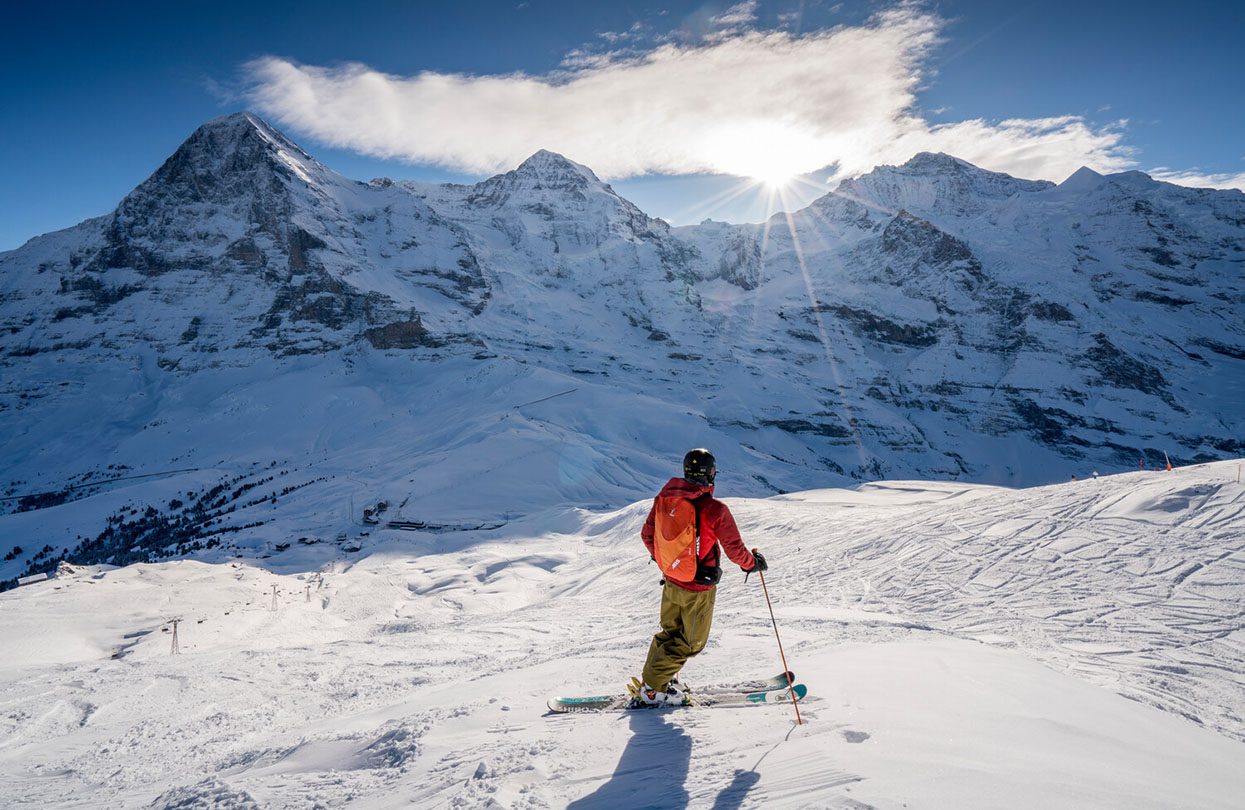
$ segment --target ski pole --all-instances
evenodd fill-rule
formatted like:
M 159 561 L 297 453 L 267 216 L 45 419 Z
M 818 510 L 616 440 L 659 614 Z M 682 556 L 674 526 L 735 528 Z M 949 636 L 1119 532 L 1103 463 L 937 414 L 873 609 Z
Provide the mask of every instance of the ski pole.
M 768 595 L 768 591 L 765 582 L 764 572 L 757 568 L 758 572 L 769 611 L 780 653 L 784 673 L 790 673 L 791 671 L 787 664 L 772 607 L 772 603 Z M 802 720 L 798 706 L 798 699 L 794 692 L 794 685 L 789 674 L 787 676 L 789 691 L 797 719 L 797 725 L 802 725 Z M 757 550 L 753 549 L 754 555 Z

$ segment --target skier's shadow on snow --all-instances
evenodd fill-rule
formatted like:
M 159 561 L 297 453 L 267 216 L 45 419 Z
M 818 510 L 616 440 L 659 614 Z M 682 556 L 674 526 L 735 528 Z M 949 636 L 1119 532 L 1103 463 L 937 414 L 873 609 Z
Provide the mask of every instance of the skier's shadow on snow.
M 677 810 L 688 807 L 690 799 L 686 784 L 689 775 L 692 739 L 682 728 L 658 712 L 633 712 L 629 718 L 632 734 L 610 779 L 593 793 L 568 805 L 568 810 L 617 810 L 621 808 L 640 810 Z M 711 810 L 737 810 L 761 776 L 754 771 L 737 770 L 731 783 L 716 798 Z
M 688 807 L 689 795 L 685 785 L 689 773 L 692 739 L 681 727 L 671 722 L 658 711 L 638 711 L 630 713 L 629 720 L 632 734 L 610 779 L 593 793 L 568 805 L 568 810 L 616 810 L 620 808 L 634 808 L 638 810 L 675 810 Z

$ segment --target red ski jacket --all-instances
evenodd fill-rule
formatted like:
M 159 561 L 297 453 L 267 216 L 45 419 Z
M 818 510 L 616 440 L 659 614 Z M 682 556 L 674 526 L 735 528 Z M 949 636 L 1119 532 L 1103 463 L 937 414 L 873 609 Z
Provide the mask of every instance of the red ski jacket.
M 697 512 L 699 519 L 701 546 L 700 559 L 707 565 L 719 565 L 719 543 L 728 557 L 745 571 L 752 571 L 755 565 L 754 557 L 744 544 L 736 524 L 727 506 L 722 502 L 712 497 L 713 487 L 696 484 L 681 478 L 672 478 L 663 488 L 658 497 L 681 497 L 691 501 Z M 641 532 L 642 539 L 651 557 L 655 555 L 654 544 L 656 498 Z M 668 580 L 673 585 L 689 591 L 706 591 L 715 586 L 696 583 L 681 583 Z

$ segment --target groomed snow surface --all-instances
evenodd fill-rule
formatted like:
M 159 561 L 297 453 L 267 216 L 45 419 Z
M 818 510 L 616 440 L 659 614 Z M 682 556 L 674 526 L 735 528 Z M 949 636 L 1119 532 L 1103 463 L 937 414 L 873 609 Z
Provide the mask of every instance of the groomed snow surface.
M 1245 549 L 1245 491 L 1235 460 L 1166 472 L 1143 472 L 1024 490 L 941 483 L 893 482 L 730 503 L 750 544 L 763 549 L 772 566 L 767 580 L 790 663 L 811 692 L 798 728 L 789 706 L 549 716 L 547 696 L 618 691 L 639 668 L 658 615 L 658 577 L 638 540 L 645 502 L 611 513 L 556 510 L 475 535 L 374 532 L 360 553 L 329 562 L 296 549 L 268 560 L 181 561 L 114 569 L 88 568 L 0 595 L 0 803 L 6 807 L 359 808 L 997 807 L 1240 808 L 1245 794 Z M 691 685 L 773 674 L 781 668 L 760 584 L 731 568 L 721 584 L 711 644 L 684 672 Z M 180 655 L 170 655 L 172 617 L 179 617 Z

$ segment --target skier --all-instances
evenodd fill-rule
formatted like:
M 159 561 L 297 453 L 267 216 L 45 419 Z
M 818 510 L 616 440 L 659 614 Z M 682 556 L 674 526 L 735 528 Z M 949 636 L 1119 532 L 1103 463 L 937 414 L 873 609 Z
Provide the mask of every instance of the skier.
M 713 496 L 716 471 L 715 457 L 705 448 L 690 450 L 683 459 L 683 478 L 672 478 L 657 495 L 641 533 L 643 543 L 664 574 L 660 615 L 661 631 L 652 639 L 641 679 L 633 678 L 628 687 L 634 705 L 683 704 L 687 689 L 675 678 L 689 657 L 699 654 L 708 640 L 716 594 L 715 588 L 720 578 L 719 543 L 729 559 L 746 572 L 769 570 L 763 555 L 747 550 L 728 507 Z

